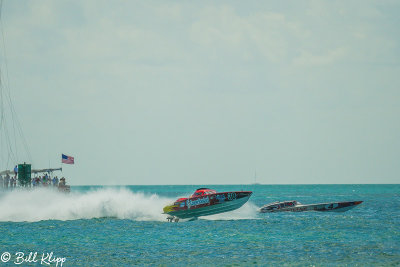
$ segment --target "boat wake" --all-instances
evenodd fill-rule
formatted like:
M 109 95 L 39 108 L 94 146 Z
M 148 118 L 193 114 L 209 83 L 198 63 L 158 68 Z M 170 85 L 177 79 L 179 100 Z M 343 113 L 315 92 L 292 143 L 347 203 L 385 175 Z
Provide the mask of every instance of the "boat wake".
M 127 189 L 122 188 L 120 189 L 101 189 L 93 191 L 81 192 L 72 192 L 69 194 L 60 193 L 49 189 L 21 190 L 0 193 L 0 221 L 5 221 L 20 222 L 25 221 L 32 222 L 44 220 L 71 220 L 110 217 L 122 219 L 130 219 L 140 221 L 165 221 L 165 215 L 161 213 L 163 206 L 174 200 L 161 197 L 155 194 L 146 194 L 133 192 Z
M 138 221 L 159 221 L 166 222 L 166 215 L 162 213 L 163 207 L 168 204 L 174 201 L 174 199 L 165 198 L 155 194 L 146 194 L 138 192 L 133 192 L 125 188 L 106 188 L 83 192 L 73 192 L 66 194 L 43 188 L 39 188 L 34 190 L 28 190 L 0 191 L 0 222 L 5 222 L 9 221 L 14 222 L 35 222 L 45 220 L 71 220 L 101 218 L 105 217 L 123 219 L 128 219 Z M 246 203 L 244 206 L 237 210 L 225 213 L 199 218 L 209 220 L 227 220 L 256 219 L 257 208 L 251 203 Z

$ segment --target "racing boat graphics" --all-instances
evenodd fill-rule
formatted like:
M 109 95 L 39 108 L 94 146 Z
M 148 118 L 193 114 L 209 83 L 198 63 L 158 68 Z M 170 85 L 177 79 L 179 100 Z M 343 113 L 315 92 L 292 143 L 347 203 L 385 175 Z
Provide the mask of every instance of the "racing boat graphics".
M 206 216 L 231 211 L 237 209 L 246 203 L 250 197 L 252 193 L 251 191 L 246 191 L 224 192 L 218 193 L 214 190 L 206 188 L 198 188 L 190 198 L 179 198 L 172 204 L 163 208 L 164 213 L 176 218 L 182 219 L 191 218 L 196 218 L 202 216 Z
M 293 212 L 310 211 L 324 211 L 343 212 L 353 208 L 358 205 L 364 201 L 341 202 L 322 203 L 318 204 L 302 204 L 296 201 L 285 201 L 281 202 L 275 202 L 265 205 L 258 210 L 262 213 L 273 212 L 280 212 L 289 211 Z

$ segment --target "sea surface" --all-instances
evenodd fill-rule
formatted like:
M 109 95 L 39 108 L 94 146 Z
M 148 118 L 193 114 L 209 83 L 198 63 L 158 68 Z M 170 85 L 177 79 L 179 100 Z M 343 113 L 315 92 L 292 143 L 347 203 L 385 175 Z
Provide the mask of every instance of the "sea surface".
M 24 262 L 20 266 L 46 266 L 45 261 L 60 259 L 58 266 L 70 266 L 126 266 L 141 265 L 186 266 L 346 266 L 400 266 L 400 185 L 208 185 L 207 187 L 222 191 L 250 190 L 255 192 L 248 203 L 236 211 L 211 216 L 192 221 L 181 221 L 177 223 L 168 223 L 162 213 L 162 207 L 179 197 L 188 196 L 196 189 L 205 185 L 169 185 L 165 186 L 120 186 L 116 187 L 102 186 L 72 186 L 70 194 L 62 194 L 49 189 L 0 191 L 0 266 L 16 266 L 21 260 L 22 253 L 30 263 Z M 326 202 L 363 200 L 362 205 L 343 213 L 323 212 L 280 213 L 258 214 L 257 209 L 268 202 L 294 200 L 306 204 Z M 27 259 L 30 252 L 37 253 L 36 258 Z M 55 261 L 50 266 L 57 266 Z M 52 252 L 52 257 L 46 256 Z

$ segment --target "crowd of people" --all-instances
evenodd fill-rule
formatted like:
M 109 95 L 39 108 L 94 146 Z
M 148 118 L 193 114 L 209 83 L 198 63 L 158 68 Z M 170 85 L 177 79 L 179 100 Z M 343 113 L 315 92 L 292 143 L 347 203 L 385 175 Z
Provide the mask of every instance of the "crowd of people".
M 16 176 L 9 177 L 11 176 L 9 175 L 8 174 L 3 177 L 4 176 L 0 176 L 0 187 L 7 188 L 12 188 L 16 187 L 17 181 L 17 180 Z
M 42 176 L 31 177 L 31 182 L 28 186 L 36 187 L 40 186 L 45 187 L 51 187 L 51 186 L 55 187 L 64 186 L 66 185 L 65 178 L 63 177 L 60 179 L 56 176 L 52 178 L 47 174 L 46 174 Z M 13 188 L 17 187 L 17 176 L 11 176 L 8 174 L 4 175 L 0 175 L 0 188 Z

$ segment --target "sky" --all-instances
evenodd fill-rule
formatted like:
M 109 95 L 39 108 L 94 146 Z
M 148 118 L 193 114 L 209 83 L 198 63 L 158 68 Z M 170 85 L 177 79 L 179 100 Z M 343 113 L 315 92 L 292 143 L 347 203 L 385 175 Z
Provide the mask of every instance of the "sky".
M 75 165 L 63 165 L 63 174 L 71 185 L 240 184 L 257 183 L 270 184 L 320 184 L 399 183 L 400 179 L 400 20 L 400 1 L 89 1 L 11 1 L 3 0 L 1 14 L 2 41 L 0 54 L 3 86 L 8 90 L 29 149 L 30 158 L 20 152 L 17 160 L 31 162 L 34 168 L 61 167 L 61 152 L 75 157 Z

